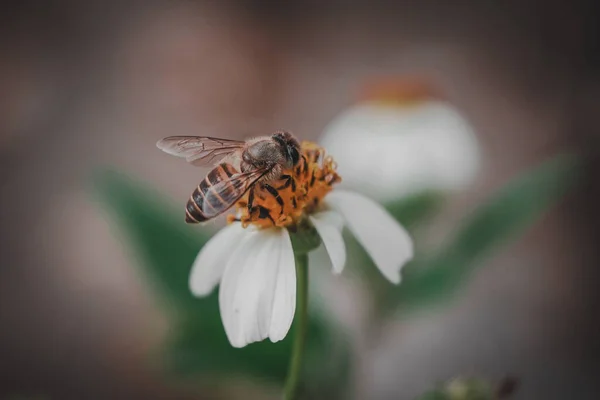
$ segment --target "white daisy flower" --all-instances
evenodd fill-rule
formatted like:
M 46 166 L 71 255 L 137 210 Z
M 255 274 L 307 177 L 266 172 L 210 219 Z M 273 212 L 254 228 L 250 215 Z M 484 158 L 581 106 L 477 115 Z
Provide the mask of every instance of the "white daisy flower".
M 263 211 L 248 213 L 246 198 L 238 202 L 238 218 L 230 218 L 229 225 L 216 234 L 202 249 L 194 262 L 190 277 L 190 288 L 195 296 L 207 296 L 220 284 L 219 299 L 221 317 L 228 338 L 233 347 L 239 347 L 268 338 L 273 342 L 282 340 L 289 330 L 295 315 L 297 283 L 295 257 L 304 250 L 292 247 L 292 238 L 310 232 L 317 234 L 331 261 L 333 272 L 338 274 L 343 271 L 346 260 L 346 252 L 341 229 L 346 226 L 361 244 L 385 277 L 394 284 L 399 284 L 401 268 L 413 257 L 413 245 L 410 236 L 384 208 L 364 195 L 352 192 L 332 189 L 341 179 L 336 171 L 336 165 L 331 157 L 324 157 L 324 149 L 306 141 L 302 145 L 303 156 L 298 167 L 285 173 L 292 176 L 293 183 L 278 191 L 283 206 L 259 188 L 255 191 L 254 205 Z
M 368 87 L 370 91 L 361 102 L 349 108 L 333 119 L 325 129 L 320 141 L 324 147 L 334 154 L 339 165 L 339 170 L 345 177 L 342 187 L 352 188 L 368 194 L 381 202 L 393 201 L 405 196 L 425 191 L 449 191 L 461 189 L 473 181 L 480 167 L 480 152 L 474 131 L 466 119 L 449 102 L 442 100 L 426 82 L 415 80 L 382 81 L 380 86 L 374 84 Z

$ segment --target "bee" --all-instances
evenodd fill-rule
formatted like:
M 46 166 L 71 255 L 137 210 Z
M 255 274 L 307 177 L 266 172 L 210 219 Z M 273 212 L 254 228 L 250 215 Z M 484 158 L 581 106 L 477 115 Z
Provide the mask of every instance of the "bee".
M 300 144 L 293 134 L 285 131 L 277 131 L 271 135 L 258 137 L 245 141 L 240 141 L 210 137 L 192 136 L 174 136 L 165 138 L 157 142 L 157 147 L 167 153 L 179 157 L 185 158 L 188 163 L 198 166 L 217 164 L 193 192 L 186 205 L 186 222 L 192 224 L 205 222 L 220 215 L 232 207 L 249 191 L 248 206 L 249 213 L 253 211 L 254 188 L 257 184 L 271 194 L 283 209 L 283 202 L 277 190 L 290 186 L 294 187 L 293 177 L 282 172 L 297 166 L 301 159 Z M 271 218 L 268 211 L 259 205 L 258 213 L 266 218 Z M 268 183 L 284 179 L 284 185 L 276 189 Z M 233 165 L 239 163 L 239 170 Z

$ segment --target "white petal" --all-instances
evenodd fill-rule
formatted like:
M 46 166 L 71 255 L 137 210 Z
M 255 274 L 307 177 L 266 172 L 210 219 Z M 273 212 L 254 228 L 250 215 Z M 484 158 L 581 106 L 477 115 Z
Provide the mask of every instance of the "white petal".
M 348 227 L 387 279 L 396 284 L 400 282 L 400 268 L 413 257 L 413 245 L 412 240 L 406 231 L 381 205 L 362 195 L 356 193 L 339 190 L 335 190 L 326 197 L 326 202 L 329 207 L 340 212 L 345 219 Z
M 338 221 L 341 220 L 339 213 L 332 211 L 325 211 L 309 217 L 313 225 L 317 231 L 331 260 L 334 273 L 338 274 L 342 272 L 346 261 L 346 248 L 342 237 L 340 225 Z
M 333 119 L 325 129 L 320 142 L 336 160 L 340 174 L 344 178 L 340 186 L 356 189 L 381 201 L 392 201 L 404 196 L 426 190 L 454 190 L 463 188 L 474 179 L 480 166 L 480 152 L 475 133 L 466 119 L 450 103 L 434 100 L 407 105 L 397 104 L 365 103 L 351 107 Z
M 222 320 L 230 343 L 236 348 L 270 337 L 272 341 L 280 340 L 287 334 L 294 316 L 295 308 L 296 282 L 293 253 L 288 232 L 284 229 L 265 229 L 249 233 L 235 251 L 228 262 L 222 279 L 219 300 Z
M 331 211 L 324 211 L 314 214 L 313 216 L 324 222 L 337 228 L 338 231 L 342 232 L 345 223 L 344 218 L 339 212 Z
M 272 342 L 276 342 L 282 340 L 287 334 L 293 321 L 296 307 L 296 277 L 295 262 L 292 244 L 288 231 L 281 228 L 280 233 L 281 251 L 278 266 L 277 279 L 275 283 L 275 291 L 273 300 L 271 322 L 269 330 L 269 337 Z
M 235 243 L 239 243 L 247 232 L 242 228 L 240 223 L 232 223 L 221 230 L 212 237 L 204 246 L 200 251 L 193 264 L 190 275 L 189 284 L 192 293 L 197 296 L 205 296 L 211 293 L 212 291 L 220 281 L 231 253 L 231 246 Z

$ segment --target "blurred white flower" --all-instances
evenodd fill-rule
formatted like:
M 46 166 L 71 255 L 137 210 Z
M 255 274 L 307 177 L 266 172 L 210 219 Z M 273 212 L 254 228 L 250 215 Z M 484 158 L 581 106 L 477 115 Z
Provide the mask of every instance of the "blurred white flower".
M 335 118 L 324 130 L 321 142 L 337 160 L 340 172 L 345 178 L 342 186 L 368 193 L 380 201 L 388 201 L 419 192 L 431 190 L 436 191 L 456 190 L 464 187 L 473 180 L 479 168 L 479 151 L 474 132 L 465 119 L 449 103 L 429 97 L 417 97 L 415 102 L 405 98 L 395 102 L 388 97 L 381 101 L 374 99 L 361 103 L 348 109 Z
M 360 194 L 339 190 L 331 191 L 333 184 L 339 181 L 333 160 L 329 157 L 322 161 L 323 152 L 312 158 L 303 145 L 306 166 L 289 171 L 296 183 L 278 191 L 284 206 L 261 193 L 256 195 L 254 204 L 268 210 L 268 216 L 264 213 L 248 213 L 246 201 L 242 201 L 238 208 L 241 216 L 219 232 L 202 248 L 193 265 L 190 277 L 190 288 L 195 296 L 207 296 L 220 284 L 219 298 L 220 312 L 227 336 L 232 346 L 239 347 L 268 338 L 273 342 L 281 341 L 287 334 L 294 318 L 296 303 L 296 275 L 294 251 L 290 234 L 309 221 L 318 234 L 331 262 L 334 273 L 342 273 L 346 259 L 346 250 L 341 232 L 346 225 L 361 244 L 385 277 L 397 285 L 400 281 L 400 269 L 413 255 L 413 245 L 409 234 L 380 205 Z

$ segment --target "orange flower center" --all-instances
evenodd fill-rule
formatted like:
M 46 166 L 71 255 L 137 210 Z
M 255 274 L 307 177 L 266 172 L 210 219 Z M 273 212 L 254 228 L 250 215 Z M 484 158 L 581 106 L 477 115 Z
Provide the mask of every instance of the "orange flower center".
M 409 107 L 419 105 L 426 101 L 441 99 L 444 97 L 438 88 L 434 86 L 432 82 L 422 77 L 416 76 L 392 77 L 385 77 L 368 81 L 364 88 L 360 92 L 358 101 L 363 102 L 372 103 L 385 105 Z
M 322 200 L 328 192 L 332 190 L 334 184 L 340 182 L 341 178 L 336 171 L 336 165 L 331 156 L 325 156 L 325 150 L 312 142 L 304 141 L 301 145 L 302 154 L 301 159 L 296 167 L 283 171 L 280 179 L 276 181 L 258 183 L 252 187 L 236 205 L 238 211 L 237 216 L 230 215 L 227 222 L 240 221 L 244 227 L 253 224 L 261 228 L 295 226 L 305 215 L 313 213 L 319 206 Z

